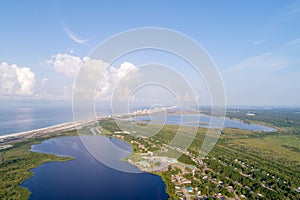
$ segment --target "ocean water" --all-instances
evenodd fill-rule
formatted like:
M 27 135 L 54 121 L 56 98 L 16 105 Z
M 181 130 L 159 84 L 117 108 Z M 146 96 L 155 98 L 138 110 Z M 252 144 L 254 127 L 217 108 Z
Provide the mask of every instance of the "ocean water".
M 35 107 L 31 106 L 22 106 L 18 107 L 1 108 L 0 123 L 0 135 L 3 135 L 32 130 L 35 129 L 42 128 L 63 123 L 68 122 L 73 120 L 72 112 L 71 107 L 59 106 L 60 107 L 46 106 L 39 106 Z
M 3 105 L 0 104 L 0 135 L 4 135 L 33 130 L 36 129 L 43 128 L 64 123 L 74 121 L 73 117 L 72 106 L 69 104 L 54 104 L 48 103 L 50 104 L 37 104 L 35 105 L 31 103 L 24 105 L 23 104 L 19 105 L 14 104 L 12 105 L 7 104 Z M 107 115 L 111 112 L 105 108 L 101 108 L 97 110 L 97 117 Z

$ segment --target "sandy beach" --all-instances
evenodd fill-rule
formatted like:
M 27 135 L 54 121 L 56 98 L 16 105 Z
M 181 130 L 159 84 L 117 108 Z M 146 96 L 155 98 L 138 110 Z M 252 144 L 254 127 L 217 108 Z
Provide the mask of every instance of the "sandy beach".
M 95 123 L 100 119 L 96 119 L 96 120 L 87 121 L 83 122 L 69 122 L 61 124 L 43 128 L 22 132 L 0 136 L 0 147 L 3 146 L 17 142 L 23 141 L 32 138 L 39 138 L 57 134 L 64 131 L 68 131 L 82 128 L 84 126 L 90 125 Z

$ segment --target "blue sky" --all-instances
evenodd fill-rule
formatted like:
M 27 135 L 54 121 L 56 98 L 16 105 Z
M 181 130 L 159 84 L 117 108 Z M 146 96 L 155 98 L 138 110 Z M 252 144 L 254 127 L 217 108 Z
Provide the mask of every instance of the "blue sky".
M 149 27 L 159 27 L 173 29 L 189 36 L 202 45 L 217 65 L 223 78 L 229 105 L 275 105 L 300 106 L 300 55 L 300 1 L 187 1 L 73 1 L 37 1 L 29 0 L 19 1 L 13 0 L 1 3 L 0 22 L 0 79 L 2 86 L 0 93 L 2 98 L 31 98 L 58 99 L 70 96 L 73 80 L 68 69 L 72 63 L 77 66 L 76 61 L 81 60 L 98 44 L 114 34 L 134 28 Z M 139 60 L 140 56 L 128 56 L 126 61 L 141 64 L 144 60 Z M 66 66 L 56 66 L 54 62 L 60 59 L 67 60 Z

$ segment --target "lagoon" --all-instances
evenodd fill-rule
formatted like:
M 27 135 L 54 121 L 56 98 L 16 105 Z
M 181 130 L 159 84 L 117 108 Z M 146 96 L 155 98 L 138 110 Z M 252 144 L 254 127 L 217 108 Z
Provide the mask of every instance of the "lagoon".
M 27 187 L 32 193 L 30 197 L 31 200 L 46 200 L 55 199 L 57 200 L 70 199 L 74 200 L 79 199 L 140 199 L 148 200 L 159 199 L 169 199 L 165 191 L 165 185 L 162 180 L 161 177 L 147 173 L 131 173 L 121 172 L 111 168 L 103 164 L 90 155 L 82 144 L 79 137 L 62 137 L 60 138 L 55 138 L 44 141 L 40 144 L 32 146 L 32 151 L 41 152 L 73 157 L 76 159 L 65 162 L 52 162 L 43 164 L 32 170 L 35 174 L 20 185 Z M 99 136 L 103 144 L 113 143 L 125 150 L 131 151 L 130 145 L 120 140 L 103 136 Z M 125 155 L 111 157 L 116 162 L 120 162 L 130 168 L 137 168 L 126 162 L 119 161 L 119 158 Z M 114 152 L 105 152 L 108 156 Z
M 201 114 L 199 119 L 199 115 L 195 114 L 186 114 L 180 115 L 170 114 L 172 115 L 167 115 L 165 120 L 165 124 L 180 124 L 188 126 L 197 126 L 201 127 L 208 128 L 208 124 L 210 121 L 210 116 Z M 275 129 L 265 126 L 255 124 L 245 123 L 240 120 L 236 120 L 227 118 L 225 118 L 224 124 L 224 128 L 234 128 L 247 130 L 258 131 L 262 131 L 269 132 L 276 131 Z M 145 122 L 151 121 L 151 117 L 153 122 L 164 122 L 164 116 L 156 115 L 153 116 L 136 116 L 132 118 L 135 121 L 147 121 Z M 184 118 L 184 122 L 182 122 L 182 118 Z

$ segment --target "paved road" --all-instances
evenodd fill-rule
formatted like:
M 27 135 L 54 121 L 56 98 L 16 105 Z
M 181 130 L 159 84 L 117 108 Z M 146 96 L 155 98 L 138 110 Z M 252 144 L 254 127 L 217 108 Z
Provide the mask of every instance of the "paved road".
M 191 199 L 190 195 L 187 190 L 186 188 L 182 188 L 182 192 L 183 192 L 187 200 L 190 200 Z

